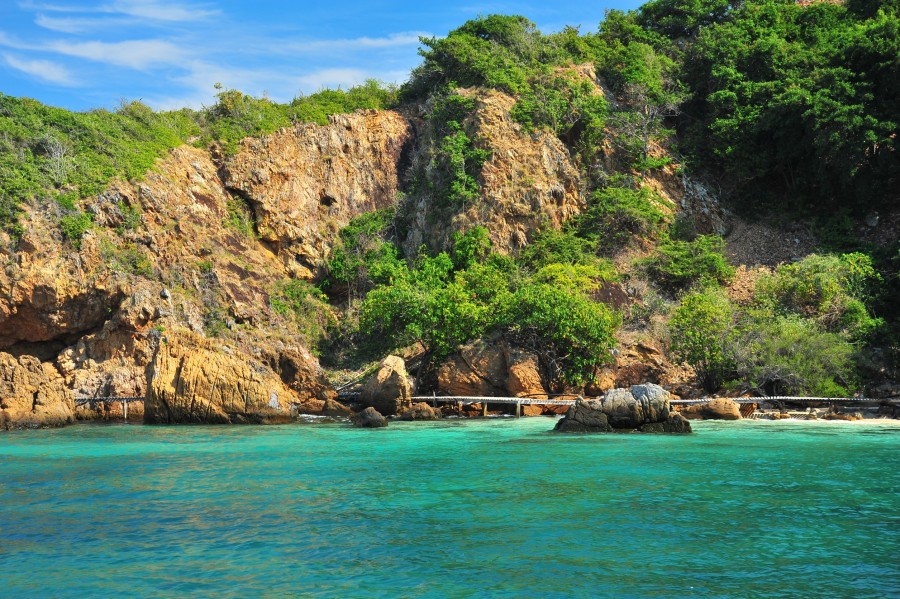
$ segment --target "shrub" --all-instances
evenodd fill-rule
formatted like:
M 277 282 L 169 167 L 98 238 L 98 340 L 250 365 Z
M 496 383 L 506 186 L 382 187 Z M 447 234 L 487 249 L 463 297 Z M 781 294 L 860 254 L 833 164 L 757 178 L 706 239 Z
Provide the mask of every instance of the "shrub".
M 734 309 L 727 297 L 722 291 L 713 287 L 684 295 L 669 324 L 672 354 L 679 360 L 692 366 L 697 374 L 704 389 L 710 392 L 716 391 L 733 371 L 734 365 L 731 353 L 734 334 Z
M 573 384 L 580 384 L 591 377 L 596 369 L 611 359 L 611 351 L 615 344 L 613 334 L 620 322 L 619 316 L 603 304 L 591 301 L 584 294 L 544 283 L 532 282 L 519 289 L 512 298 L 505 320 L 507 325 L 524 345 L 537 353 L 555 377 Z
M 660 208 L 659 199 L 651 190 L 644 188 L 638 190 L 622 187 L 607 187 L 593 193 L 590 197 L 587 210 L 577 219 L 578 229 L 584 235 L 593 235 L 597 237 L 601 248 L 607 251 L 612 251 L 631 242 L 635 236 L 655 238 L 659 233 L 667 218 Z
M 734 346 L 738 376 L 767 395 L 806 395 L 826 397 L 847 397 L 855 383 L 854 346 L 843 336 L 823 330 L 815 321 L 796 315 L 757 319 L 751 327 L 745 329 Z
M 82 239 L 85 233 L 90 229 L 93 224 L 91 215 L 80 211 L 76 211 L 63 215 L 60 220 L 60 229 L 65 239 L 69 240 L 76 248 L 80 248 Z
M 650 277 L 662 287 L 677 290 L 684 289 L 696 283 L 709 283 L 723 284 L 731 280 L 735 271 L 723 254 L 725 246 L 723 238 L 713 235 L 702 235 L 691 241 L 670 240 L 658 246 L 656 255 L 644 261 Z
M 798 314 L 815 319 L 829 331 L 847 333 L 852 339 L 860 339 L 882 324 L 880 320 L 870 315 L 864 302 L 873 296 L 873 288 L 880 278 L 873 266 L 871 258 L 864 254 L 854 253 L 840 256 L 813 254 L 798 262 L 781 266 L 771 275 L 758 281 L 756 298 L 759 303 L 785 314 Z

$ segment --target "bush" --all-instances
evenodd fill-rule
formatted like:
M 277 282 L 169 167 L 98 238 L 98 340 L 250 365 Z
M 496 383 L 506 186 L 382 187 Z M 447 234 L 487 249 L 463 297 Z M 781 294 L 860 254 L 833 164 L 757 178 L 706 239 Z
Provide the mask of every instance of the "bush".
M 685 289 L 696 283 L 707 283 L 724 284 L 731 280 L 735 272 L 723 254 L 725 248 L 723 238 L 713 235 L 702 235 L 691 241 L 669 240 L 658 247 L 656 255 L 644 261 L 650 276 L 657 284 L 665 288 L 677 290 Z
M 667 218 L 660 208 L 660 200 L 651 190 L 644 188 L 637 190 L 621 187 L 607 187 L 593 193 L 590 197 L 587 210 L 577 219 L 578 229 L 582 235 L 592 235 L 598 238 L 600 247 L 606 251 L 613 251 L 632 242 L 635 236 L 654 238 L 659 234 Z
M 825 397 L 847 397 L 855 384 L 854 346 L 843 336 L 823 330 L 815 321 L 795 315 L 759 319 L 743 332 L 734 346 L 737 372 L 744 381 L 768 395 L 805 395 Z
M 81 248 L 81 241 L 85 233 L 90 229 L 93 224 L 91 215 L 80 211 L 71 212 L 61 217 L 60 222 L 60 229 L 63 234 L 64 238 L 70 241 L 77 248 Z
M 880 325 L 882 321 L 869 315 L 865 302 L 873 296 L 875 286 L 880 279 L 869 256 L 857 253 L 838 256 L 813 254 L 796 263 L 779 266 L 775 273 L 760 280 L 757 285 L 756 298 L 758 302 L 784 314 L 797 314 L 815 319 L 828 331 L 845 333 L 854 339 L 861 339 Z
M 734 309 L 727 297 L 720 289 L 709 288 L 685 295 L 669 323 L 672 354 L 679 360 L 692 366 L 697 374 L 704 389 L 710 392 L 716 391 L 734 370 L 734 362 L 731 354 L 734 335 Z
M 604 304 L 591 301 L 584 294 L 541 282 L 533 282 L 525 285 L 513 295 L 505 323 L 525 346 L 536 352 L 547 365 L 554 376 L 571 384 L 579 384 L 589 379 L 599 367 L 612 359 L 611 351 L 615 344 L 614 332 L 620 323 L 620 317 Z

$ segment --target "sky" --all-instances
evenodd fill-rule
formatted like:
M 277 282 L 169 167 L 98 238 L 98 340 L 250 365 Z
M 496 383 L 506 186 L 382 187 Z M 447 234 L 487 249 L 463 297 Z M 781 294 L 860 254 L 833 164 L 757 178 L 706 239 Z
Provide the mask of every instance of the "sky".
M 140 100 L 156 109 L 199 108 L 215 103 L 216 84 L 282 102 L 329 87 L 349 87 L 373 77 L 387 83 L 405 81 L 411 69 L 419 63 L 419 36 L 443 36 L 473 17 L 491 14 L 521 14 L 534 21 L 543 33 L 558 31 L 567 25 L 580 26 L 581 32 L 595 31 L 607 9 L 632 9 L 643 3 L 636 0 L 539 0 L 522 2 L 394 0 L 356 0 L 327 2 L 294 0 L 0 0 L 0 93 L 30 97 L 48 104 L 75 110 L 114 108 L 124 101 Z

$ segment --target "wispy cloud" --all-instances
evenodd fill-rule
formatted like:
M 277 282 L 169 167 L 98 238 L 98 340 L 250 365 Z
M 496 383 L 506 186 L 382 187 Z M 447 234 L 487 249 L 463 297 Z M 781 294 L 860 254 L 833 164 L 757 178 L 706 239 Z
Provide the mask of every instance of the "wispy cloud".
M 387 36 L 378 38 L 364 37 L 345 39 L 317 40 L 290 44 L 291 49 L 302 51 L 318 52 L 326 50 L 345 50 L 380 49 L 415 45 L 419 43 L 419 37 L 429 37 L 430 33 L 422 32 L 404 32 L 400 33 L 394 33 Z
M 8 66 L 32 76 L 53 84 L 65 86 L 74 86 L 76 83 L 69 72 L 61 65 L 47 60 L 27 59 L 4 53 L 3 56 L 5 62 Z
M 117 66 L 122 66 L 138 70 L 144 70 L 154 66 L 177 65 L 186 58 L 184 51 L 174 44 L 164 40 L 149 39 L 118 42 L 105 42 L 95 41 L 75 43 L 71 42 L 59 41 L 48 43 L 39 49 L 43 50 Z
M 62 33 L 75 34 L 98 31 L 106 31 L 114 28 L 118 29 L 139 24 L 139 19 L 127 17 L 53 17 L 43 14 L 38 14 L 33 22 L 41 28 Z
M 177 66 L 187 58 L 186 52 L 172 42 L 160 39 L 134 40 L 115 42 L 89 41 L 85 42 L 73 42 L 58 40 L 42 43 L 28 43 L 11 37 L 0 30 L 0 45 L 23 51 L 50 53 L 85 59 L 110 65 L 127 67 L 137 70 L 144 70 L 156 66 Z
M 83 4 L 79 5 L 44 3 L 29 1 L 24 1 L 19 3 L 20 8 L 33 11 L 75 14 L 103 14 L 122 15 L 155 21 L 184 22 L 204 20 L 222 13 L 217 9 L 211 8 L 206 4 L 190 4 L 174 2 L 168 2 L 164 0 L 114 0 L 113 2 L 100 4 Z

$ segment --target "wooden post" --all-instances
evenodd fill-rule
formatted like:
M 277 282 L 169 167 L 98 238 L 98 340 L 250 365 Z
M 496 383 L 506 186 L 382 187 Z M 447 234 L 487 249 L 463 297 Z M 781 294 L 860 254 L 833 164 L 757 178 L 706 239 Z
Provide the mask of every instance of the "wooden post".
M 483 408 L 482 413 L 483 417 L 487 417 L 488 413 L 488 405 L 486 401 L 484 402 L 483 403 Z
M 128 403 L 127 398 L 123 398 L 123 404 L 124 420 L 127 421 L 127 407 Z
M 521 403 L 522 402 L 518 401 L 516 403 L 516 418 L 519 418 L 521 415 Z
M 462 411 L 463 403 L 462 401 L 458 401 L 458 415 L 460 416 L 462 415 Z

